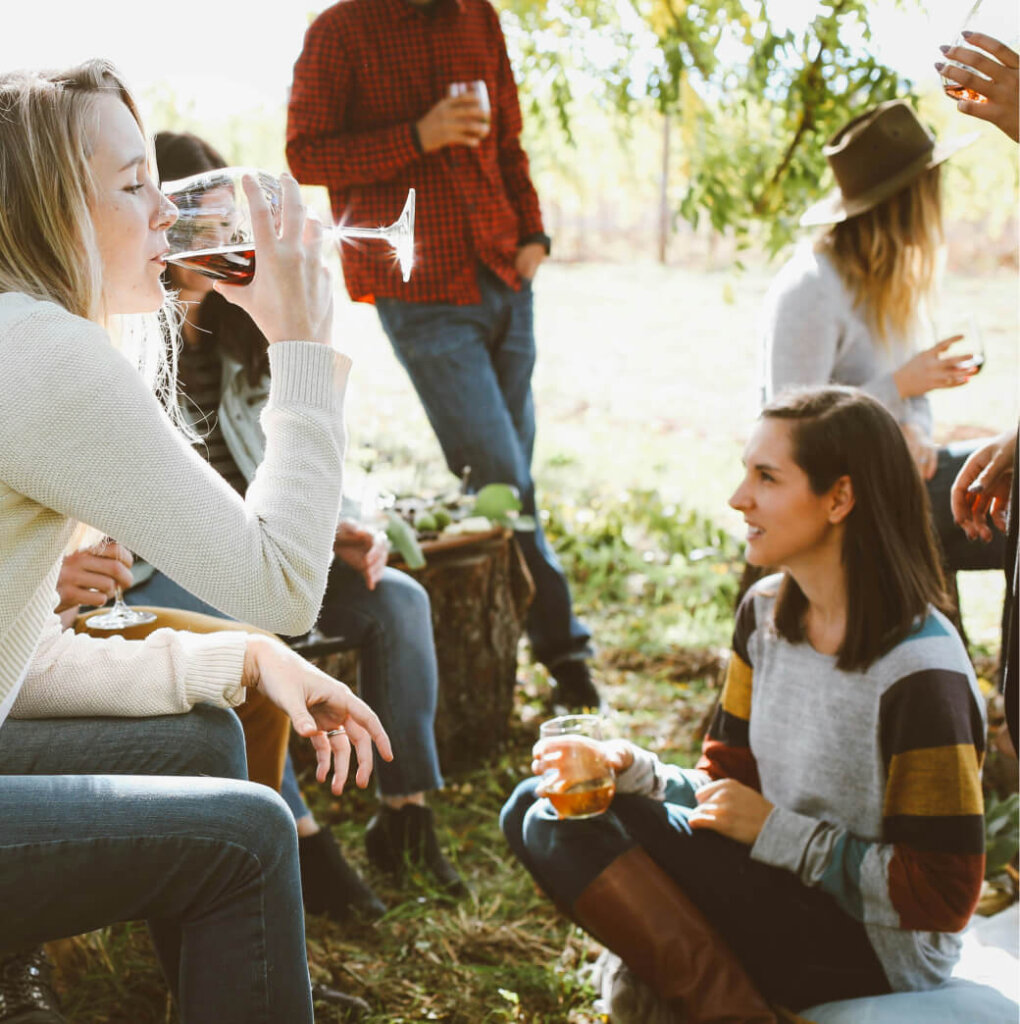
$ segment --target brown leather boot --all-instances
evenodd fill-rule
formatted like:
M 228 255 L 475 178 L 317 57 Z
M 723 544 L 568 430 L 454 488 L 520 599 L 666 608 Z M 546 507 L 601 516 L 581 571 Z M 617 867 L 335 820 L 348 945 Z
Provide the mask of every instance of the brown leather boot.
M 571 910 L 576 921 L 623 960 L 634 973 L 677 1010 L 678 1019 L 693 1024 L 778 1024 L 775 1016 L 724 939 L 683 892 L 641 847 L 636 847 L 619 856 L 583 891 Z

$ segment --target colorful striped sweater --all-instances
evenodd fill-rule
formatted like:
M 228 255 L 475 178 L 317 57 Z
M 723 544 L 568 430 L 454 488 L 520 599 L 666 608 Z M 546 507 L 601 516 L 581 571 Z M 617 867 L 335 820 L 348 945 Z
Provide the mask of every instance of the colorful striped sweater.
M 948 977 L 959 954 L 959 936 L 976 904 L 984 872 L 983 809 L 980 770 L 985 744 L 984 704 L 965 650 L 953 626 L 933 608 L 916 631 L 863 672 L 845 672 L 806 643 L 792 644 L 779 637 L 772 625 L 774 599 L 780 577 L 773 576 L 753 587 L 738 610 L 732 655 L 721 699 L 696 770 L 671 769 L 643 758 L 622 777 L 620 788 L 690 805 L 693 791 L 711 779 L 734 778 L 758 790 L 775 805 L 750 852 L 753 859 L 795 872 L 805 885 L 821 887 L 864 926 L 894 991 L 934 988 Z

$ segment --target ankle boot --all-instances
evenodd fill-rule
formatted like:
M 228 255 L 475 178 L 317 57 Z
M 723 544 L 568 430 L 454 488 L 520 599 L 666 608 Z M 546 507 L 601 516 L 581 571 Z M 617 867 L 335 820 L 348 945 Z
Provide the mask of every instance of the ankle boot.
M 324 827 L 312 835 L 299 838 L 298 843 L 303 902 L 307 913 L 317 914 L 324 913 L 337 922 L 343 922 L 355 912 L 369 919 L 380 918 L 386 911 L 386 906 L 363 880 L 345 858 L 331 831 Z
M 61 1014 L 58 1000 L 52 985 L 53 967 L 43 947 L 31 951 L 0 957 L 0 1021 L 4 1024 L 67 1024 L 66 1018 Z
M 684 893 L 641 847 L 635 847 L 615 859 L 579 896 L 572 909 L 573 917 L 582 927 L 619 956 L 637 976 L 672 1007 L 686 1024 L 777 1024 L 777 1019 L 723 938 Z
M 453 866 L 442 852 L 434 829 L 432 808 L 411 804 L 406 804 L 398 809 L 383 805 L 370 822 L 365 833 L 366 852 L 370 861 L 379 871 L 392 875 L 399 885 L 403 883 L 408 868 L 427 870 L 447 895 L 458 897 L 469 895 L 467 887 Z

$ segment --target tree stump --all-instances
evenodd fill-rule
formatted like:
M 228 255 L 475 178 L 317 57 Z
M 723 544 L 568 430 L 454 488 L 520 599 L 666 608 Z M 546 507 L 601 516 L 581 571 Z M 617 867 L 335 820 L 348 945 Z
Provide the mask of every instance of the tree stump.
M 500 747 L 508 737 L 516 679 L 518 642 L 523 631 L 526 613 L 534 593 L 534 584 L 511 530 L 499 529 L 484 533 L 422 543 L 428 564 L 413 572 L 399 561 L 391 559 L 391 564 L 417 579 L 429 593 L 439 673 L 439 687 L 435 734 L 441 764 L 446 771 L 474 767 Z M 314 660 L 325 672 L 351 683 L 357 670 L 357 651 L 347 650 Z

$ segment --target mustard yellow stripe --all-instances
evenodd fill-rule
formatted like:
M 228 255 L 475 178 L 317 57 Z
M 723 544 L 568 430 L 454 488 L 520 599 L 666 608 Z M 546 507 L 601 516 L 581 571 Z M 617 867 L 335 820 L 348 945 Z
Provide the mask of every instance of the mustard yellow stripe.
M 729 662 L 722 695 L 722 707 L 727 713 L 745 721 L 749 721 L 751 706 L 752 668 L 734 652 Z
M 928 816 L 982 815 L 983 803 L 977 750 L 969 743 L 911 750 L 894 756 L 890 764 L 883 812 L 886 817 L 901 815 Z

